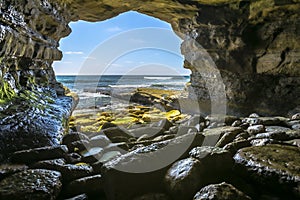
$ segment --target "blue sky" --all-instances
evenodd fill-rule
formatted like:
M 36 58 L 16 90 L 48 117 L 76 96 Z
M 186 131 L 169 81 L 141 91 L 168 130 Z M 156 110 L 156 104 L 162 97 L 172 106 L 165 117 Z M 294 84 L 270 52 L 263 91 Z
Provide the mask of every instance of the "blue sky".
M 137 74 L 144 75 L 189 75 L 190 71 L 183 68 L 183 58 L 180 52 L 181 39 L 173 32 L 170 24 L 149 16 L 132 11 L 130 11 L 108 20 L 101 22 L 92 23 L 81 21 L 69 23 L 73 33 L 60 41 L 60 49 L 63 53 L 63 60 L 54 62 L 54 69 L 57 75 L 81 75 L 90 74 L 95 75 L 112 74 L 133 75 Z

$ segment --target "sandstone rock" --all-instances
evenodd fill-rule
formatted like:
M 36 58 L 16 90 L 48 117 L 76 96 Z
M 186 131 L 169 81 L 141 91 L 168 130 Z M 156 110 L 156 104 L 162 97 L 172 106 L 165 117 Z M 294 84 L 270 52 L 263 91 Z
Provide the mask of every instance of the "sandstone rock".
M 165 186 L 167 190 L 174 200 L 187 200 L 192 198 L 199 188 L 205 184 L 201 179 L 201 175 L 204 175 L 203 167 L 204 167 L 202 163 L 196 159 L 192 158 L 189 158 L 175 162 L 168 171 L 165 177 Z
M 58 172 L 49 170 L 38 169 L 34 169 L 36 170 L 30 169 L 32 170 L 28 170 L 14 174 L 0 181 L 0 195 L 1 199 L 32 199 L 51 200 L 55 200 L 60 192 L 62 185 L 60 180 L 62 175 Z
M 265 127 L 262 125 L 252 125 L 254 126 L 249 126 L 247 130 L 248 133 L 252 135 L 253 135 L 264 132 L 265 131 Z
M 100 175 L 92 175 L 94 176 L 90 176 L 79 179 L 73 181 L 67 185 L 64 192 L 66 196 L 72 196 L 84 193 L 87 194 L 93 194 L 93 195 L 97 194 L 97 197 L 100 198 L 103 193 L 104 186 L 103 177 Z
M 209 185 L 203 188 L 194 196 L 193 200 L 213 200 L 211 199 L 218 200 L 251 200 L 251 198 L 246 195 L 242 192 L 240 191 L 230 184 L 223 182 L 222 183 Z
M 60 145 L 62 146 L 54 146 L 44 147 L 27 150 L 20 151 L 16 152 L 11 156 L 11 160 L 16 163 L 32 163 L 36 161 L 53 159 L 58 158 L 64 158 L 67 153 L 68 153 L 68 148 L 64 145 Z
M 298 199 L 300 194 L 298 189 L 300 180 L 299 167 L 300 159 L 299 155 L 300 151 L 299 148 L 291 146 L 275 145 L 266 145 L 268 146 L 254 147 L 249 147 L 239 150 L 237 154 L 234 157 L 237 167 L 235 171 L 245 178 L 249 179 L 255 183 L 257 187 L 265 191 L 268 190 L 273 194 L 282 198 L 287 199 Z

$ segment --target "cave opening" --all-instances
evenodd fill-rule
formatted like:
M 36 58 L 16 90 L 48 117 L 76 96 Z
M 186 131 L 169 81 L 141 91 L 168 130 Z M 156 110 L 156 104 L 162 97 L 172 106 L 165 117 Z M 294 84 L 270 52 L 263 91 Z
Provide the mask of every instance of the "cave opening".
M 63 53 L 63 59 L 59 62 L 55 62 L 53 66 L 57 80 L 70 89 L 78 94 L 79 98 L 79 102 L 74 112 L 76 129 L 87 132 L 91 132 L 98 131 L 102 124 L 102 120 L 99 121 L 99 111 L 112 113 L 119 109 L 126 107 L 132 103 L 136 103 L 146 105 L 153 105 L 153 102 L 139 96 L 136 91 L 142 90 L 155 99 L 155 97 L 164 98 L 167 96 L 177 95 L 184 91 L 185 85 L 190 79 L 189 70 L 183 68 L 183 64 L 184 59 L 180 49 L 182 41 L 174 32 L 170 24 L 153 17 L 134 11 L 130 11 L 121 14 L 111 19 L 100 22 L 88 22 L 84 21 L 72 22 L 68 25 L 72 28 L 72 33 L 67 37 L 60 41 L 60 49 Z M 149 119 L 141 119 L 127 112 L 128 115 L 119 118 L 114 115 L 109 115 L 103 121 L 115 122 L 120 124 L 135 121 L 139 123 L 142 121 L 149 121 Z M 159 109 L 167 113 L 168 111 L 173 110 L 172 106 L 158 105 Z M 85 116 L 88 115 L 89 121 Z M 143 114 L 139 117 L 143 118 Z M 81 116 L 85 117 L 81 120 Z M 96 118 L 98 121 L 94 123 Z

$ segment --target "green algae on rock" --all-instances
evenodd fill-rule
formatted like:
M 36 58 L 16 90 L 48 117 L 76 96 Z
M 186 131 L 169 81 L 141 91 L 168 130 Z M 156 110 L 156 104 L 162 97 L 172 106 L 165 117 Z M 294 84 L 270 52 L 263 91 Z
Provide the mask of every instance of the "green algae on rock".
M 274 192 L 280 196 L 282 194 L 287 195 L 288 193 L 291 197 L 285 196 L 285 198 L 299 198 L 300 196 L 299 190 L 300 176 L 300 150 L 298 147 L 281 145 L 265 145 L 267 146 L 253 147 L 249 147 L 239 150 L 234 157 L 235 161 L 237 165 L 237 172 L 243 176 L 248 178 L 256 184 L 261 185 L 264 190 L 268 190 Z

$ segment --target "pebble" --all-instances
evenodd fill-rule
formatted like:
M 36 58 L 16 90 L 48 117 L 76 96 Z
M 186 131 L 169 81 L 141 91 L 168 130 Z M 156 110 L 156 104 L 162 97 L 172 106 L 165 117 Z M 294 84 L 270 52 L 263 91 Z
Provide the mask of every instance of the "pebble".
M 247 132 L 252 135 L 254 135 L 260 133 L 265 132 L 265 127 L 262 125 L 252 125 L 254 126 L 250 126 L 247 128 Z

